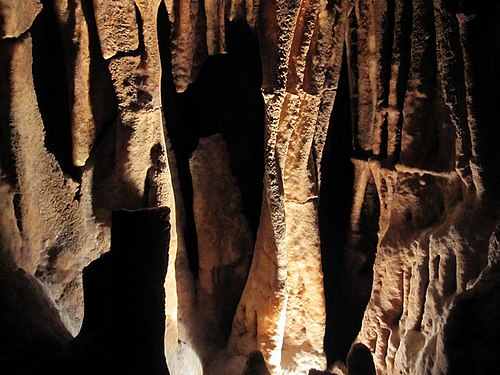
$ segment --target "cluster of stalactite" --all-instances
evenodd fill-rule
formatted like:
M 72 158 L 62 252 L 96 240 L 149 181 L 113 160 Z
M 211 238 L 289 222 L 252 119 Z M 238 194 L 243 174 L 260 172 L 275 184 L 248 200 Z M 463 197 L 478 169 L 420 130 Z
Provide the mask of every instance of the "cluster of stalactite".
M 498 107 L 494 99 L 499 76 L 495 67 L 499 54 L 499 7 L 493 0 L 480 6 L 471 1 L 423 0 L 163 0 L 0 0 L 0 277 L 15 282 L 2 292 L 12 308 L 3 315 L 22 309 L 18 322 L 32 321 L 11 326 L 9 336 L 19 336 L 32 352 L 45 339 L 58 351 L 80 331 L 84 311 L 82 270 L 110 249 L 112 211 L 169 206 L 168 266 L 165 281 L 165 355 L 170 374 L 240 373 L 255 360 L 272 374 L 306 374 L 310 369 L 348 372 L 325 343 L 336 345 L 329 328 L 330 302 L 326 253 L 342 253 L 343 264 L 334 266 L 354 299 L 363 313 L 357 337 L 340 338 L 353 344 L 350 369 L 371 365 L 370 350 L 378 374 L 439 373 L 465 368 L 472 373 L 494 368 L 494 337 L 500 328 L 493 318 L 498 309 L 499 249 L 495 229 L 499 219 L 498 154 L 494 147 L 500 139 Z M 330 190 L 322 189 L 321 177 L 328 141 L 329 128 L 342 127 L 341 120 L 347 123 L 346 147 L 354 167 L 353 189 L 343 197 L 351 207 L 342 248 L 322 246 L 321 220 L 319 206 Z M 470 353 L 480 351 L 480 341 L 460 327 L 464 318 L 486 337 L 484 360 L 464 362 L 459 342 L 467 340 Z M 13 296 L 22 283 L 34 302 L 30 309 Z M 218 70 L 221 63 L 234 76 L 210 78 Z M 213 94 L 203 91 L 209 84 L 222 90 Z M 483 305 L 489 312 L 476 321 Z M 331 116 L 337 109 L 348 116 Z

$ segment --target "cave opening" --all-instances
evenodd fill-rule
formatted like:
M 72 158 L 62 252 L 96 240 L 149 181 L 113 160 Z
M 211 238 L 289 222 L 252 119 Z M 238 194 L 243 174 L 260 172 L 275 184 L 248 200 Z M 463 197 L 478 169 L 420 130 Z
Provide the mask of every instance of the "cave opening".
M 229 156 L 230 172 L 235 178 L 241 194 L 242 209 L 255 239 L 259 223 L 262 198 L 264 162 L 264 104 L 261 92 L 262 72 L 258 42 L 255 33 L 246 23 L 239 21 L 226 21 L 225 28 L 227 53 L 209 56 L 202 65 L 194 82 L 190 84 L 184 92 L 176 92 L 172 71 L 172 61 L 170 45 L 171 26 L 165 6 L 162 2 L 158 14 L 158 35 L 162 66 L 162 97 L 167 137 L 174 153 L 184 212 L 184 236 L 190 268 L 196 279 L 199 271 L 198 240 L 193 209 L 193 184 L 189 162 L 201 139 L 219 133 L 225 142 Z

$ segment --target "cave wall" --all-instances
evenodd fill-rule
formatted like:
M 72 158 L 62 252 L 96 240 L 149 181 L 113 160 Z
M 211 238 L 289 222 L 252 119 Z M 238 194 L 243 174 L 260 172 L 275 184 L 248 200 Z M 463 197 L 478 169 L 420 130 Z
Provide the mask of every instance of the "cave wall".
M 486 152 L 482 145 L 488 143 L 484 138 L 496 139 L 496 134 L 488 130 L 491 124 L 481 113 L 495 111 L 480 104 L 487 99 L 487 91 L 478 92 L 478 66 L 471 48 L 472 44 L 482 43 L 484 49 L 497 48 L 474 39 L 471 26 L 479 21 L 492 26 L 499 13 L 487 16 L 485 8 L 469 10 L 468 5 L 442 1 L 356 3 L 351 14 L 349 53 L 353 86 L 356 93 L 352 98 L 357 119 L 354 124 L 355 172 L 355 196 L 351 224 L 356 226 L 363 214 L 362 207 L 370 201 L 362 198 L 371 179 L 377 188 L 380 210 L 377 253 L 373 270 L 373 287 L 357 340 L 372 349 L 378 373 L 447 373 L 448 363 L 446 356 L 448 318 L 457 299 L 469 289 L 480 288 L 475 282 L 487 266 L 488 242 L 498 221 L 497 188 L 491 177 L 497 173 L 497 156 Z M 483 373 L 480 366 L 466 370 L 454 368 L 453 373 L 464 371 Z M 499 58 L 493 51 L 486 60 Z
M 13 287 L 0 290 L 9 307 L 1 322 L 4 327 L 23 306 L 14 296 L 24 288 L 28 301 L 44 307 L 29 313 L 38 324 L 34 332 L 9 330 L 8 340 L 18 343 L 4 356 L 11 363 L 47 341 L 55 354 L 79 333 L 84 317 L 82 270 L 110 249 L 112 211 L 168 206 L 171 218 L 165 281 L 165 358 L 171 374 L 238 373 L 259 366 L 274 374 L 303 374 L 312 369 L 356 373 L 355 367 L 372 369 L 370 351 L 377 373 L 481 373 L 495 366 L 498 306 L 498 239 L 494 233 L 499 219 L 498 105 L 494 98 L 498 81 L 500 6 L 494 2 L 431 0 L 301 0 L 204 0 L 0 0 L 0 270 L 2 279 Z M 477 322 L 474 329 L 485 334 L 484 342 L 462 327 L 461 321 Z M 459 346 L 462 340 L 480 359 L 461 365 L 469 352 Z

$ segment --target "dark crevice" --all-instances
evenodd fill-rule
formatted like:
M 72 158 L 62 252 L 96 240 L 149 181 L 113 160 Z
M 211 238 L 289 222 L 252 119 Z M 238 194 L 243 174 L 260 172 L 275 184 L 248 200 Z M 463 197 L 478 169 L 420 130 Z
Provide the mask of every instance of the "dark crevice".
M 389 0 L 387 3 L 386 16 L 383 22 L 382 30 L 387 30 L 389 31 L 382 34 L 381 59 L 384 62 L 391 62 L 393 55 L 395 34 L 394 36 L 395 24 L 395 4 L 394 0 Z M 380 78 L 382 85 L 382 96 L 380 106 L 385 109 L 389 107 L 390 81 L 391 79 L 392 63 L 380 63 Z M 386 158 L 390 152 L 388 149 L 388 117 L 386 112 L 384 116 L 384 120 L 382 126 L 380 148 L 380 153 L 379 157 Z
M 350 105 L 350 117 L 352 133 L 352 147 L 354 151 L 354 155 L 364 153 L 359 142 L 358 115 L 359 98 L 358 91 L 358 81 L 359 77 L 358 64 L 358 54 L 357 21 L 356 14 L 353 7 L 350 13 L 347 31 L 348 35 L 348 45 L 346 45 L 344 56 L 347 56 L 347 60 L 348 68 L 347 68 Z
M 344 250 L 347 245 L 347 238 L 353 194 L 354 170 L 350 158 L 352 151 L 352 137 L 347 64 L 345 53 L 344 55 L 340 77 L 321 165 L 322 181 L 319 206 L 319 217 L 326 302 L 326 322 L 325 349 L 329 365 L 334 363 L 338 359 L 345 360 L 354 336 L 349 331 L 354 325 L 354 331 L 360 322 L 348 325 L 348 311 L 342 311 L 343 307 L 349 298 L 342 287 L 343 265 L 345 258 Z
M 493 0 L 481 1 L 461 0 L 461 11 L 467 15 L 475 15 L 464 25 L 464 31 L 467 35 L 466 47 L 470 64 L 469 71 L 470 75 L 469 79 L 474 83 L 469 94 L 473 99 L 473 109 L 477 122 L 477 142 L 476 146 L 477 152 L 480 157 L 478 161 L 482 168 L 482 176 L 488 196 L 493 201 L 500 197 L 500 185 L 497 180 L 500 173 L 500 154 L 497 149 L 500 142 L 500 105 L 498 105 L 498 88 L 500 84 L 500 42 L 500 2 Z
M 326 302 L 326 323 L 325 346 L 328 364 L 332 364 L 337 360 L 345 361 L 351 345 L 360 329 L 363 315 L 370 296 L 373 277 L 373 266 L 376 254 L 379 211 L 378 195 L 373 179 L 368 182 L 361 212 L 359 233 L 352 232 L 350 222 L 354 188 L 354 167 L 350 159 L 354 152 L 352 138 L 350 97 L 347 58 L 344 54 L 337 93 L 331 117 L 325 150 L 321 165 L 322 179 L 319 208 L 319 218 Z
M 359 283 L 357 287 L 359 294 L 358 304 L 357 308 L 363 308 L 357 312 L 363 312 L 370 296 L 373 277 L 373 268 L 376 255 L 378 240 L 380 209 L 379 195 L 373 177 L 367 183 L 361 215 L 360 221 L 359 236 L 354 243 L 356 252 L 361 255 L 363 260 L 356 277 Z
M 396 164 L 400 159 L 402 144 L 402 132 L 404 120 L 404 117 L 402 111 L 401 111 L 398 117 L 396 128 L 394 155 L 394 158 L 393 163 Z
M 385 112 L 384 119 L 381 125 L 380 140 L 380 153 L 375 157 L 383 159 L 387 158 L 388 154 L 388 116 Z
M 21 210 L 21 196 L 18 192 L 13 195 L 13 202 L 14 212 L 16 220 L 16 224 L 18 229 L 20 233 L 23 233 L 22 208 Z
M 392 59 L 394 43 L 394 32 L 393 32 L 395 24 L 395 0 L 388 0 L 387 5 L 386 16 L 383 23 L 382 29 L 389 31 L 382 34 L 381 59 L 385 62 L 390 62 Z M 392 67 L 390 63 L 382 63 L 381 65 L 380 78 L 383 86 L 382 89 L 383 96 L 381 105 L 387 109 L 388 103 L 390 86 L 391 70 Z
M 143 22 L 141 13 L 139 7 L 134 2 L 135 13 L 138 31 L 138 46 L 137 50 L 142 56 L 141 58 L 142 62 L 148 61 L 147 60 L 147 54 L 144 42 L 143 27 Z
M 102 141 L 106 133 L 116 121 L 118 114 L 118 102 L 114 90 L 111 76 L 106 61 L 102 55 L 93 6 L 90 2 L 82 1 L 82 9 L 88 26 L 89 38 L 89 49 L 91 58 L 90 63 L 90 96 L 92 111 L 96 126 L 96 134 L 93 148 L 90 155 Z
M 170 35 L 171 27 L 165 7 L 161 4 L 158 17 L 158 29 L 162 62 L 162 98 L 165 117 L 167 134 L 175 154 L 180 187 L 184 203 L 185 217 L 185 239 L 190 267 L 194 275 L 198 275 L 198 259 L 197 238 L 193 210 L 193 189 L 189 166 L 189 159 L 198 144 L 199 139 L 218 133 L 222 135 L 227 145 L 232 173 L 236 179 L 241 193 L 243 212 L 248 219 L 252 232 L 256 234 L 259 222 L 263 187 L 264 107 L 261 91 L 262 74 L 257 39 L 254 33 L 246 24 L 239 22 L 226 22 L 226 40 L 227 54 L 208 57 L 199 72 L 196 82 L 191 84 L 183 93 L 177 93 L 174 86 L 170 48 Z
M 137 49 L 129 51 L 118 51 L 113 55 L 110 58 L 109 56 L 109 60 L 118 59 L 124 57 L 136 57 L 141 55 L 141 51 L 140 48 L 137 48 Z
M 413 18 L 413 0 L 404 0 L 401 18 L 401 33 L 400 38 L 401 42 L 399 48 L 400 58 L 400 62 L 396 87 L 397 96 L 398 110 L 402 111 L 406 92 L 411 60 L 411 36 L 414 23 L 410 22 Z
M 16 186 L 15 158 L 13 154 L 11 142 L 11 128 L 10 124 L 11 110 L 11 80 L 10 78 L 12 49 L 18 41 L 10 40 L 0 40 L 0 183 L 7 182 L 13 187 Z
M 396 86 L 397 104 L 397 109 L 400 114 L 398 119 L 396 131 L 396 141 L 394 153 L 394 163 L 397 163 L 399 159 L 401 151 L 401 142 L 403 122 L 403 106 L 407 89 L 411 58 L 411 37 L 413 25 L 410 21 L 413 17 L 413 0 L 404 0 L 402 12 L 400 23 L 401 22 L 399 53 L 399 68 Z
M 81 180 L 81 170 L 73 165 L 72 154 L 71 111 L 71 102 L 67 80 L 67 74 L 63 52 L 63 43 L 59 31 L 55 11 L 51 1 L 44 0 L 42 10 L 35 20 L 31 29 L 33 44 L 33 76 L 38 105 L 44 126 L 45 134 L 45 147 L 57 160 L 63 172 L 78 180 Z
M 420 303 L 420 308 L 419 310 L 417 324 L 413 329 L 417 331 L 421 331 L 422 327 L 424 311 L 424 307 L 426 306 L 429 287 L 430 283 L 429 266 L 429 256 L 427 255 L 424 260 L 422 270 L 421 272 L 422 276 L 423 281 L 424 279 L 424 284 L 422 288 L 422 299 Z

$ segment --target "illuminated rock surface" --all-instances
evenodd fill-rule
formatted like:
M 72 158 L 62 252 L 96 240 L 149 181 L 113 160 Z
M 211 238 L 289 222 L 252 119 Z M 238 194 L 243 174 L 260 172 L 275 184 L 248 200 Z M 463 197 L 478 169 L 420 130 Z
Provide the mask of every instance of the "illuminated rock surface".
M 110 298 L 84 308 L 82 276 L 114 256 L 111 247 L 111 212 L 170 207 L 169 223 L 164 219 L 166 275 L 152 281 L 154 290 L 164 292 L 164 324 L 156 334 L 165 338 L 150 345 L 166 359 L 146 372 L 180 374 L 285 374 L 330 373 L 425 374 L 495 373 L 500 355 L 498 318 L 500 311 L 498 256 L 500 108 L 497 97 L 500 57 L 500 11 L 498 2 L 426 0 L 296 0 L 163 0 L 0 0 L 0 300 L 5 307 L 0 315 L 1 366 L 23 375 L 39 365 L 61 363 L 57 370 L 82 360 L 82 336 L 99 346 L 98 329 L 81 325 L 89 319 L 112 319 L 98 308 L 117 309 L 120 303 Z M 144 250 L 159 254 L 153 235 Z M 138 270 L 148 266 L 148 257 L 137 261 Z M 96 271 L 92 278 L 98 286 L 102 271 Z

